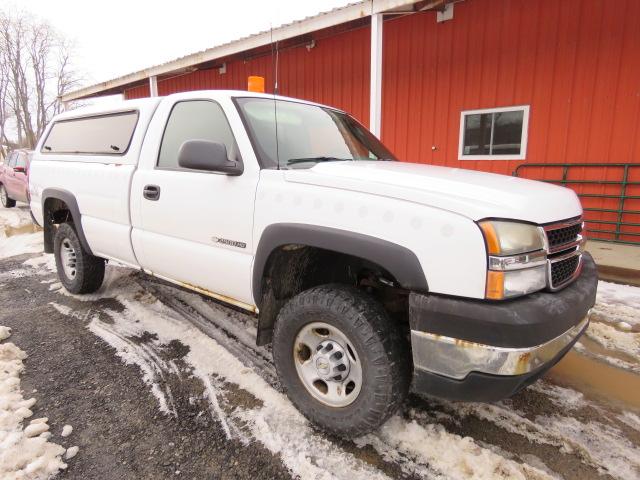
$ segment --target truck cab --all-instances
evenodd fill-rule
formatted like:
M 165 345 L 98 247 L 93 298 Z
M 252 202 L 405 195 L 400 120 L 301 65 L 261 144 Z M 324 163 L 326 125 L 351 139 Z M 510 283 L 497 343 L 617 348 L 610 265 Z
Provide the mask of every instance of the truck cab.
M 276 369 L 292 402 L 309 418 L 331 432 L 351 438 L 373 430 L 398 409 L 412 384 L 416 391 L 452 399 L 491 401 L 512 395 L 542 375 L 570 349 L 587 327 L 589 310 L 595 302 L 597 280 L 594 262 L 584 250 L 582 210 L 578 197 L 569 189 L 512 177 L 399 161 L 377 138 L 346 112 L 298 99 L 240 91 L 198 91 L 64 112 L 51 122 L 37 146 L 30 175 L 31 209 L 44 230 L 45 251 L 55 254 L 60 280 L 72 293 L 89 293 L 101 287 L 106 261 L 113 260 L 256 314 L 259 344 L 271 343 Z

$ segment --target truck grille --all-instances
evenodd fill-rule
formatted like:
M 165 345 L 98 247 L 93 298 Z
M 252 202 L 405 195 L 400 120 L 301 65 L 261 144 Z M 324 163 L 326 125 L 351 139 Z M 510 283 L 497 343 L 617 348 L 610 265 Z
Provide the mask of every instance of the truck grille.
M 547 239 L 548 256 L 549 260 L 548 277 L 549 287 L 553 290 L 557 290 L 569 284 L 576 278 L 579 273 L 581 262 L 581 249 L 583 241 L 582 235 L 583 224 L 581 218 L 577 218 L 545 226 L 544 229 Z
M 576 255 L 556 262 L 551 262 L 551 284 L 552 288 L 559 288 L 573 277 L 580 264 L 580 255 Z
M 578 240 L 578 236 L 582 230 L 582 221 L 578 219 L 577 223 L 556 228 L 553 226 L 545 228 L 549 244 L 550 250 L 556 250 L 556 251 L 564 245 L 569 244 Z

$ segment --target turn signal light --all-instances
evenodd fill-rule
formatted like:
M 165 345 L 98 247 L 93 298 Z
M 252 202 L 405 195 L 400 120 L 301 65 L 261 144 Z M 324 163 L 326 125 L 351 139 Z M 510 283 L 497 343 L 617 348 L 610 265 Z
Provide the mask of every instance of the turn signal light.
M 248 76 L 248 91 L 252 92 L 261 93 L 265 93 L 265 81 L 264 77 L 258 76 Z
M 491 222 L 483 222 L 479 224 L 479 225 L 483 232 L 487 246 L 488 254 L 499 255 L 501 251 L 500 244 L 495 228 Z
M 504 293 L 505 273 L 498 271 L 487 271 L 486 294 L 486 299 L 502 300 L 504 297 Z

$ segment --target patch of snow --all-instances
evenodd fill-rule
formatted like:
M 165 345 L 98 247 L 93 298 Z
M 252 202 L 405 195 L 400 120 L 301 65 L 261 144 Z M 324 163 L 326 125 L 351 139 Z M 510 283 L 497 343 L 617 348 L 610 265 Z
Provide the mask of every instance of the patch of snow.
M 137 330 L 128 329 L 120 331 L 112 326 L 100 321 L 96 317 L 90 322 L 88 327 L 90 331 L 104 340 L 115 349 L 118 357 L 128 364 L 137 365 L 143 373 L 143 380 L 151 387 L 151 391 L 158 401 L 162 412 L 169 415 L 177 416 L 170 388 L 167 386 L 164 391 L 160 383 L 167 385 L 164 381 L 167 365 L 148 345 L 135 343 L 129 338 L 144 333 Z
M 71 315 L 73 310 L 70 307 L 63 305 L 58 304 L 54 302 L 49 302 L 50 305 L 56 310 L 63 315 L 67 316 Z
M 43 251 L 43 236 L 41 232 L 21 235 L 9 237 L 0 236 L 0 258 L 5 258 L 30 253 L 34 253 Z
M 591 321 L 585 335 L 597 342 L 604 347 L 608 349 L 621 351 L 631 356 L 640 361 L 640 333 L 627 332 L 623 332 L 609 325 L 595 321 Z
M 640 287 L 631 286 L 599 281 L 596 303 L 593 309 L 593 313 L 600 315 L 613 323 L 624 322 L 630 325 L 640 325 Z
M 74 428 L 70 425 L 64 425 L 61 435 L 63 437 L 67 437 L 72 433 L 73 429 Z
M 5 227 L 17 228 L 31 224 L 32 222 L 30 214 L 30 210 L 28 206 L 20 205 L 10 209 L 0 207 L 0 232 L 4 232 Z
M 56 271 L 55 256 L 51 254 L 42 254 L 42 255 L 28 259 L 23 264 L 37 270 L 37 273 L 42 274 L 55 273 Z
M 165 408 L 162 398 L 155 389 L 153 375 L 160 374 L 149 360 L 149 350 L 144 350 L 141 345 L 131 345 L 129 338 L 150 331 L 158 336 L 158 344 L 165 345 L 174 340 L 178 340 L 189 348 L 189 353 L 182 359 L 193 368 L 192 374 L 203 382 L 210 405 L 211 414 L 221 425 L 227 434 L 243 442 L 250 442 L 247 434 L 259 441 L 270 451 L 279 456 L 292 473 L 302 478 L 327 479 L 338 477 L 348 477 L 353 480 L 372 480 L 388 478 L 374 467 L 346 452 L 336 449 L 334 443 L 316 431 L 283 394 L 279 393 L 222 346 L 196 328 L 156 302 L 148 305 L 141 304 L 132 298 L 137 288 L 121 284 L 116 298 L 125 306 L 125 312 L 110 312 L 113 323 L 109 325 L 94 317 L 89 325 L 89 329 L 116 349 L 118 355 L 125 361 L 139 366 L 161 406 Z M 222 384 L 226 382 L 233 383 L 262 401 L 262 406 L 247 410 L 236 409 L 233 414 L 227 414 L 219 405 L 220 399 L 224 394 Z
M 625 480 L 636 480 L 640 474 L 640 447 L 633 444 L 617 427 L 598 421 L 582 422 L 573 417 L 560 415 L 538 416 L 533 420 L 528 419 L 521 413 L 510 407 L 508 400 L 494 404 L 464 403 L 443 402 L 443 404 L 463 417 L 470 415 L 489 421 L 509 432 L 520 435 L 532 442 L 556 446 L 568 453 L 574 452 L 585 462 L 604 474 L 608 472 L 611 476 Z M 547 388 L 540 391 L 551 392 L 550 399 L 559 407 L 558 412 L 566 408 L 573 409 L 583 401 L 591 407 L 598 408 L 583 399 L 576 403 L 577 397 L 573 394 L 565 405 L 561 400 L 561 389 Z
M 538 381 L 530 386 L 529 389 L 543 394 L 557 406 L 563 410 L 571 411 L 588 406 L 589 404 L 582 393 L 573 389 L 559 386 L 543 381 Z
M 31 422 L 29 426 L 24 429 L 24 435 L 27 437 L 34 437 L 39 435 L 49 430 L 49 425 L 46 423 L 36 422 L 38 423 Z
M 619 415 L 618 418 L 621 422 L 634 429 L 640 431 L 640 417 L 634 413 L 626 411 Z
M 614 366 L 621 369 L 633 371 L 640 374 L 640 364 L 636 363 L 632 363 L 610 355 L 606 355 L 594 352 L 588 349 L 579 341 L 574 345 L 575 349 L 583 355 L 591 357 Z
M 30 425 L 23 429 L 23 421 L 32 415 L 30 408 L 35 404 L 35 398 L 25 400 L 20 389 L 20 374 L 24 369 L 23 360 L 27 357 L 26 353 L 12 343 L 2 343 L 0 347 L 0 478 L 7 479 L 48 479 L 67 466 L 61 459 L 65 449 L 59 445 L 48 441 L 47 431 L 49 427 L 46 418 L 33 420 Z
M 11 334 L 11 328 L 9 327 L 4 326 L 0 326 L 0 341 L 7 339 Z
M 546 479 L 554 478 L 544 471 L 531 465 L 517 463 L 479 445 L 471 438 L 449 433 L 442 425 L 436 424 L 421 425 L 414 421 L 407 422 L 396 415 L 383 426 L 378 434 L 366 436 L 356 442 L 360 444 L 370 444 L 382 453 L 393 458 L 395 450 L 409 456 L 417 463 L 434 468 L 443 476 L 454 480 L 471 479 Z
M 619 429 L 594 421 L 587 422 L 566 416 L 553 415 L 536 417 L 536 423 L 550 434 L 563 439 L 574 449 L 579 450 L 582 456 L 589 460 L 592 465 L 597 468 L 600 473 L 626 480 L 637 480 L 640 475 L 640 447 L 631 443 L 622 433 Z
M 66 460 L 68 460 L 76 456 L 79 450 L 79 447 L 77 446 L 72 446 L 66 450 L 65 457 Z

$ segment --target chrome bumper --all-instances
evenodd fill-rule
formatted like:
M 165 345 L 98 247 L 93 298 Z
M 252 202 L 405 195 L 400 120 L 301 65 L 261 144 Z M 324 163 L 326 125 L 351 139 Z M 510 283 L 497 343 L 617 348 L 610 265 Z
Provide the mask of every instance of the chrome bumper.
M 579 337 L 587 328 L 589 321 L 589 314 L 581 322 L 557 337 L 545 343 L 527 348 L 509 348 L 492 346 L 429 333 L 415 330 L 411 330 L 411 340 L 413 356 L 414 368 L 459 380 L 464 379 L 470 372 L 478 372 L 495 375 L 508 376 L 522 375 L 534 371 L 555 358 L 560 352 Z

